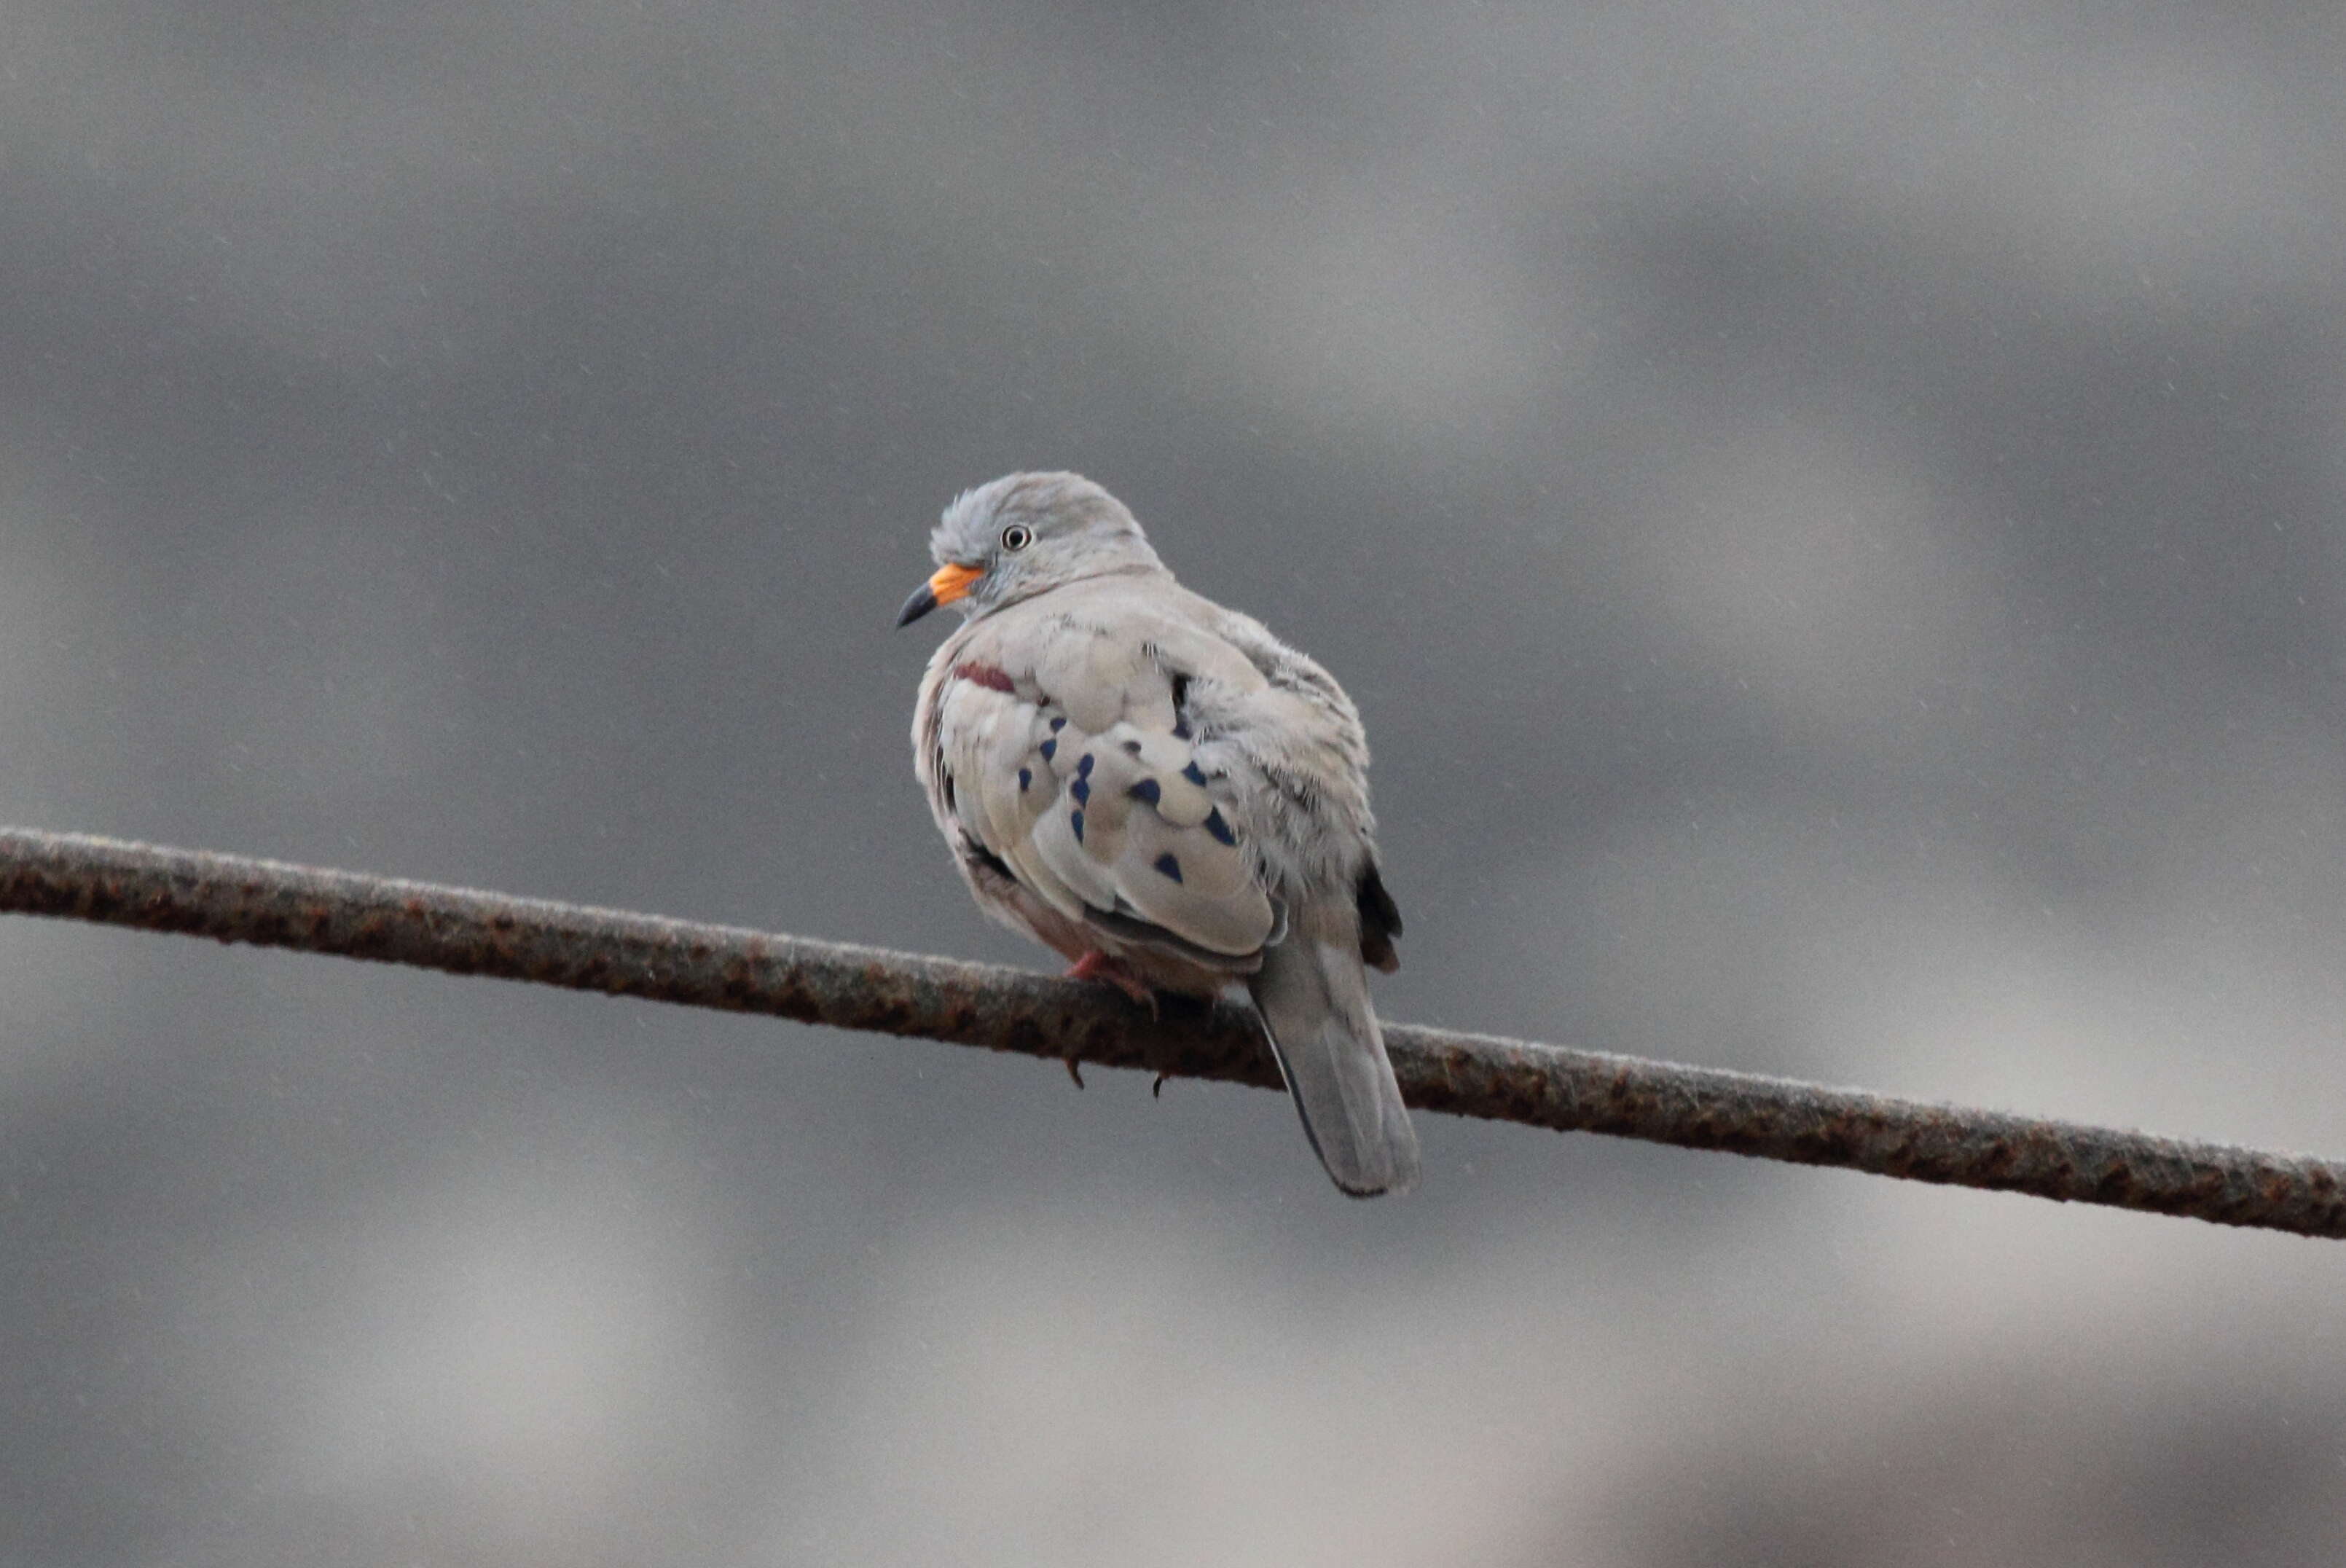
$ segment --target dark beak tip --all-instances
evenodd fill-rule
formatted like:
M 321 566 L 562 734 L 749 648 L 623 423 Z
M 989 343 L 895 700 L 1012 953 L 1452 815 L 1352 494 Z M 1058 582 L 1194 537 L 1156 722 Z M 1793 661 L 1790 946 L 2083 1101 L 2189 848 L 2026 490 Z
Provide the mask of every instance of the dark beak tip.
M 896 627 L 901 628 L 920 619 L 938 606 L 938 601 L 932 587 L 924 583 L 904 603 L 895 622 Z

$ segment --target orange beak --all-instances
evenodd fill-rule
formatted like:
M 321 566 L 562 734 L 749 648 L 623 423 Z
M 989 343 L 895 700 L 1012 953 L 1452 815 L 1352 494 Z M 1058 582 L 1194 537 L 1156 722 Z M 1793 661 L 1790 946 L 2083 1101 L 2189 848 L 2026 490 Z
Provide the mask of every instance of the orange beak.
M 952 603 L 965 596 L 974 584 L 984 575 L 984 569 L 949 563 L 939 568 L 903 605 L 896 624 L 900 627 L 914 622 L 940 606 Z

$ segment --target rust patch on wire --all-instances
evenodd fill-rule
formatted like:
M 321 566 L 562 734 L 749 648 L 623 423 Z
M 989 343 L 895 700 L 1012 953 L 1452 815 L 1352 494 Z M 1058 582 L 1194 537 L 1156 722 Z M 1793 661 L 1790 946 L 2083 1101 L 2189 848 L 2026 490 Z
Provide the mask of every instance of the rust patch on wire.
M 1278 1088 L 1281 1081 L 1248 1010 L 1221 1003 L 1149 1014 L 1109 990 L 1005 968 L 250 859 L 77 836 L 0 829 L 0 910 L 324 953 L 971 1045 L 1046 1059 Z M 1789 1162 L 2346 1239 L 2346 1191 L 2337 1164 L 2302 1156 L 1917 1102 L 1785 1080 L 1396 1023 L 1385 1031 L 1406 1099 L 1425 1109 Z

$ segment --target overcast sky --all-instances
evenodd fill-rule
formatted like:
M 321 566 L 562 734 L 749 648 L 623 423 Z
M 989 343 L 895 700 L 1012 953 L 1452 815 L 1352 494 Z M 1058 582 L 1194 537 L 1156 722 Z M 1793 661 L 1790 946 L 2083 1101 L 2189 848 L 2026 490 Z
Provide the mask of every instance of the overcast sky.
M 905 729 L 936 624 L 889 630 L 952 494 L 1015 467 L 1076 467 L 1123 496 L 1186 583 L 1260 616 L 1335 670 L 1367 718 L 1388 876 L 1409 925 L 1386 1015 L 2264 1145 L 2346 1152 L 2346 15 L 2329 5 L 1184 5 L 14 0 L 0 16 L 0 818 L 935 952 L 1042 963 L 970 908 L 914 783 Z M 1423 1189 L 1366 1206 L 1331 1192 L 1277 1096 L 1101 1072 L 1079 1095 L 1055 1064 L 288 955 L 10 919 L 0 932 L 0 1562 L 46 1564 L 528 1563 L 2291 1564 L 2345 1556 L 2346 1322 L 2331 1246 L 1428 1116 Z

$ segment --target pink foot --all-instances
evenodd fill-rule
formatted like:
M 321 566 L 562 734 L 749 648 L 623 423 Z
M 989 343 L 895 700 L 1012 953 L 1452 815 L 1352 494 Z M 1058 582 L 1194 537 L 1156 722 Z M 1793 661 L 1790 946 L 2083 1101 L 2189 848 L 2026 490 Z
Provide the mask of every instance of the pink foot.
M 1157 1013 L 1155 992 L 1132 973 L 1119 960 L 1096 950 L 1087 952 L 1065 972 L 1065 978 L 1105 982 L 1114 985 L 1137 1003 L 1148 1008 L 1153 1015 Z

